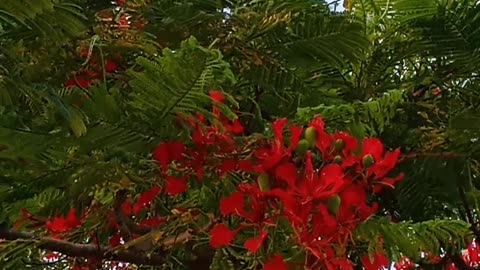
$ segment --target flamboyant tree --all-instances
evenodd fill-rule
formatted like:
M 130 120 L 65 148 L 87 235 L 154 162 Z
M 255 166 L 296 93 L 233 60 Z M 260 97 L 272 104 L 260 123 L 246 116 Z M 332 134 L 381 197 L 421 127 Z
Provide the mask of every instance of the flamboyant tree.
M 480 6 L 476 1 L 412 0 L 344 1 L 345 12 L 337 13 L 324 1 L 304 0 L 270 1 L 222 0 L 0 0 L 0 268 L 5 269 L 356 269 L 378 270 L 394 265 L 395 269 L 477 269 L 480 264 L 479 198 L 478 93 Z

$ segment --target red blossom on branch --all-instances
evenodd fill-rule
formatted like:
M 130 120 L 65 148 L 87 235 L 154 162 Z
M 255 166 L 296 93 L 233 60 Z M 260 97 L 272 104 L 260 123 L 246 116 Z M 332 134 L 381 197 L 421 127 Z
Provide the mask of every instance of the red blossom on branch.
M 156 183 L 139 195 L 136 200 L 124 199 L 117 209 L 139 229 L 157 228 L 169 224 L 169 217 L 157 217 L 151 206 L 159 196 L 164 200 L 177 202 L 190 193 L 192 187 L 222 181 L 235 185 L 235 191 L 225 194 L 219 201 L 219 213 L 222 219 L 208 231 L 210 238 L 210 248 L 219 249 L 242 243 L 247 254 L 261 254 L 268 249 L 261 249 L 268 239 L 274 241 L 277 236 L 286 239 L 285 235 L 279 235 L 278 231 L 289 232 L 288 242 L 301 249 L 306 258 L 305 269 L 354 269 L 348 251 L 353 231 L 361 224 L 377 213 L 378 205 L 369 201 L 371 197 L 382 192 L 384 188 L 392 188 L 403 178 L 402 174 L 389 178 L 397 165 L 400 150 L 386 151 L 381 141 L 375 138 L 369 138 L 359 141 L 345 132 L 329 133 L 325 131 L 325 122 L 318 116 L 305 128 L 288 124 L 287 119 L 278 119 L 272 123 L 273 139 L 242 137 L 243 128 L 238 119 L 230 120 L 223 115 L 220 109 L 226 99 L 221 91 L 209 91 L 215 120 L 211 121 L 200 115 L 179 117 L 180 121 L 190 130 L 191 143 L 173 142 L 162 142 L 153 150 L 152 157 L 159 169 Z M 59 217 L 47 221 L 46 229 L 55 233 L 63 233 L 79 227 L 83 223 L 76 218 L 75 212 L 70 212 L 67 218 Z M 112 232 L 108 240 L 111 247 L 118 246 L 123 238 L 121 222 L 116 220 L 114 213 L 107 217 L 108 227 Z M 365 269 L 377 269 L 390 263 L 382 253 L 375 253 L 372 261 L 367 255 L 360 259 Z M 288 265 L 280 255 L 267 254 L 267 258 L 264 262 L 264 270 L 288 269 Z M 115 72 L 116 66 L 111 64 L 107 72 Z M 468 259 L 476 262 L 478 258 L 472 253 Z M 184 209 L 176 216 L 182 216 L 190 210 Z M 232 174 L 243 176 L 232 180 Z M 203 183 L 205 176 L 209 181 Z M 197 184 L 191 179 L 196 178 Z

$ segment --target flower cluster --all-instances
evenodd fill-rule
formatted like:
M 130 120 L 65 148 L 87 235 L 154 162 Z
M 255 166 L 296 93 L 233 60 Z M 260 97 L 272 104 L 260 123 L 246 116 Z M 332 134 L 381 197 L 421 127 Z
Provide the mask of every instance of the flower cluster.
M 219 121 L 210 125 L 206 124 L 204 116 L 186 119 L 187 124 L 192 130 L 192 140 L 194 145 L 190 148 L 179 142 L 162 143 L 155 149 L 153 156 L 160 166 L 162 173 L 166 174 L 165 192 L 172 197 L 187 191 L 187 180 L 191 174 L 195 174 L 198 181 L 202 182 L 204 170 L 216 172 L 221 178 L 232 171 L 250 174 L 254 180 L 238 183 L 235 192 L 220 201 L 220 212 L 223 217 L 241 221 L 239 226 L 232 228 L 222 223 L 216 225 L 211 231 L 210 246 L 215 249 L 231 246 L 242 232 L 254 230 L 256 236 L 245 241 L 243 245 L 249 253 L 254 254 L 260 250 L 269 237 L 273 227 L 277 227 L 283 220 L 288 222 L 292 234 L 292 244 L 303 249 L 307 257 L 307 267 L 316 268 L 321 265 L 330 269 L 352 269 L 353 265 L 349 260 L 347 247 L 352 231 L 361 223 L 377 212 L 378 205 L 367 203 L 370 195 L 381 192 L 384 188 L 391 188 L 403 178 L 402 173 L 394 178 L 387 177 L 394 169 L 400 154 L 399 150 L 385 153 L 383 145 L 378 139 L 372 138 L 365 139 L 359 143 L 354 137 L 342 132 L 331 134 L 326 132 L 324 123 L 320 117 L 316 117 L 306 129 L 292 125 L 288 126 L 289 139 L 285 140 L 288 119 L 279 119 L 272 124 L 273 140 L 261 140 L 250 150 L 244 148 L 245 142 L 239 144 L 235 135 L 243 133 L 243 129 L 238 120 L 228 121 L 215 106 L 224 100 L 222 93 L 212 91 L 211 96 L 214 106 L 213 113 Z M 278 253 L 265 261 L 264 269 L 287 269 L 287 265 Z M 175 164 L 175 173 L 181 172 L 181 178 L 167 175 L 171 164 Z
M 104 69 L 106 73 L 113 73 L 117 71 L 118 67 L 117 62 L 110 60 L 105 60 L 103 66 L 99 64 L 97 59 L 91 56 L 90 55 L 90 59 L 88 59 L 89 55 L 88 50 L 83 50 L 79 53 L 81 57 L 84 58 L 89 60 L 88 67 L 80 71 L 75 72 L 72 78 L 68 80 L 64 83 L 64 87 L 68 89 L 68 88 L 77 87 L 83 90 L 87 89 L 91 86 L 97 83 L 102 77 L 102 69 Z
M 353 265 L 348 256 L 348 246 L 352 231 L 361 223 L 377 212 L 378 205 L 368 203 L 369 197 L 385 188 L 391 188 L 402 179 L 402 175 L 392 178 L 387 177 L 395 167 L 400 154 L 398 150 L 385 153 L 383 145 L 378 139 L 370 138 L 359 142 L 347 133 L 327 133 L 322 118 L 316 117 L 305 129 L 287 123 L 287 119 L 279 119 L 272 124 L 273 139 L 240 137 L 244 130 L 238 119 L 229 120 L 220 112 L 218 105 L 224 101 L 224 95 L 212 90 L 211 95 L 215 120 L 209 122 L 201 115 L 180 118 L 191 131 L 192 145 L 188 146 L 180 142 L 167 142 L 159 144 L 153 153 L 153 159 L 158 163 L 164 182 L 162 186 L 156 185 L 144 192 L 135 201 L 125 200 L 120 207 L 122 214 L 128 218 L 142 215 L 159 194 L 175 197 L 187 191 L 189 179 L 194 178 L 201 184 L 205 173 L 217 175 L 221 178 L 232 172 L 241 172 L 253 181 L 238 182 L 235 192 L 219 201 L 220 215 L 224 218 L 238 221 L 234 228 L 223 223 L 216 224 L 210 232 L 210 246 L 214 249 L 226 247 L 242 239 L 239 235 L 254 233 L 254 237 L 245 239 L 242 244 L 248 253 L 255 254 L 264 248 L 265 242 L 279 236 L 272 232 L 281 224 L 288 224 L 289 238 L 293 245 L 302 249 L 305 255 L 307 268 L 352 269 Z M 67 218 L 57 217 L 46 222 L 46 230 L 56 235 L 67 232 L 81 226 L 72 209 Z M 264 261 L 264 269 L 285 269 L 289 267 L 280 254 L 273 254 Z M 372 260 L 364 256 L 362 263 L 366 269 L 376 269 L 387 264 L 388 260 L 379 252 Z M 110 243 L 113 248 L 121 243 L 120 226 L 112 215 L 108 228 L 113 232 Z M 151 218 L 138 223 L 138 227 L 156 227 L 166 223 L 166 218 Z
M 116 247 L 124 241 L 118 217 L 119 213 L 131 221 L 140 229 L 160 227 L 168 223 L 168 217 L 160 217 L 149 214 L 158 196 L 166 196 L 177 200 L 179 196 L 189 191 L 190 181 L 196 181 L 198 185 L 211 180 L 224 181 L 230 174 L 243 175 L 242 180 L 234 181 L 236 189 L 218 202 L 218 213 L 222 221 L 214 225 L 209 232 L 211 249 L 242 245 L 246 253 L 263 259 L 264 270 L 287 269 L 300 265 L 306 269 L 353 269 L 352 252 L 356 252 L 351 233 L 362 223 L 378 212 L 379 206 L 371 198 L 387 189 L 392 189 L 403 177 L 403 173 L 391 178 L 400 154 L 400 150 L 386 151 L 380 140 L 373 138 L 367 138 L 360 141 L 345 132 L 328 133 L 320 116 L 313 119 L 306 128 L 288 124 L 287 119 L 278 119 L 272 123 L 273 138 L 242 136 L 244 129 L 238 119 L 230 120 L 221 113 L 219 106 L 225 99 L 221 92 L 210 91 L 215 119 L 207 120 L 203 115 L 189 116 L 179 115 L 180 121 L 190 129 L 191 145 L 180 142 L 162 142 L 154 149 L 152 157 L 158 165 L 162 182 L 157 183 L 134 199 L 125 199 L 118 208 L 107 214 L 106 228 L 109 232 L 109 246 Z M 78 218 L 73 208 L 66 217 L 60 216 L 42 222 L 24 210 L 21 221 L 30 220 L 45 228 L 49 236 L 60 238 L 82 226 L 89 210 Z M 391 263 L 383 251 L 382 238 L 378 238 L 377 252 L 372 256 L 364 255 L 358 259 L 365 270 L 386 269 Z M 270 250 L 275 241 L 286 243 L 300 251 L 301 259 L 284 257 L 280 249 Z M 468 265 L 477 266 L 480 261 L 478 246 L 472 243 L 462 258 Z M 415 268 L 415 264 L 406 257 L 394 264 L 396 269 L 410 270 Z M 444 258 L 436 257 L 437 261 L 429 261 L 428 264 L 445 264 Z M 98 239 L 93 235 L 92 240 L 97 244 Z M 450 269 L 455 269 L 453 263 L 449 263 Z M 189 209 L 173 209 L 181 212 Z M 133 234 L 134 239 L 141 235 Z

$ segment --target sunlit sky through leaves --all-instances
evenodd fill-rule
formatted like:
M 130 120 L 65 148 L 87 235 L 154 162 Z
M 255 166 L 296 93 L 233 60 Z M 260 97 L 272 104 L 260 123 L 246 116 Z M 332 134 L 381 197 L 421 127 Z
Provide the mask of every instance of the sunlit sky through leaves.
M 345 1 L 341 0 L 326 0 L 327 4 L 328 4 L 330 9 L 335 11 L 340 12 L 344 11 L 343 2 Z

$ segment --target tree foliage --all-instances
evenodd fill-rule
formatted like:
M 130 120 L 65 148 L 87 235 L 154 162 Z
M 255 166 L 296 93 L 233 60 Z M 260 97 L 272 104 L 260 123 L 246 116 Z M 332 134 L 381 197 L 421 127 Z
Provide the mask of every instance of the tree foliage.
M 372 137 L 380 138 L 386 150 L 400 149 L 402 153 L 394 173 L 404 173 L 404 179 L 394 187 L 368 199 L 379 204 L 378 212 L 351 232 L 349 259 L 361 268 L 365 253 L 373 258 L 383 251 L 390 261 L 399 263 L 405 255 L 419 269 L 439 269 L 453 263 L 459 270 L 477 267 L 472 256 L 462 259 L 462 250 L 480 235 L 478 201 L 480 197 L 478 180 L 480 152 L 478 145 L 480 110 L 479 87 L 480 5 L 474 0 L 347 0 L 343 12 L 332 11 L 328 2 L 311 0 L 261 1 L 239 0 L 126 0 L 113 2 L 104 0 L 1 0 L 0 9 L 0 240 L 0 262 L 4 269 L 29 267 L 41 269 L 61 269 L 82 264 L 97 252 L 72 248 L 72 252 L 55 264 L 44 264 L 41 259 L 58 244 L 45 231 L 45 221 L 65 216 L 75 208 L 76 213 L 95 212 L 78 230 L 63 237 L 70 244 L 107 247 L 113 234 L 104 228 L 110 213 L 120 212 L 120 201 L 136 201 L 151 190 L 153 185 L 165 183 L 152 154 L 160 142 L 192 142 L 191 134 L 184 121 L 193 115 L 202 114 L 208 123 L 234 129 L 243 126 L 242 139 L 249 141 L 243 150 L 248 152 L 274 137 L 271 123 L 285 117 L 298 126 L 307 126 L 318 114 L 325 121 L 327 132 L 347 131 L 359 141 Z M 107 260 L 90 266 L 109 269 L 107 262 L 130 258 L 130 269 L 153 266 L 180 269 L 241 269 L 264 264 L 268 254 L 250 256 L 238 245 L 214 251 L 207 243 L 210 229 L 207 215 L 192 228 L 182 218 L 192 217 L 192 210 L 214 214 L 215 223 L 220 216 L 218 202 L 232 193 L 239 182 L 255 179 L 251 174 L 231 173 L 224 182 L 193 185 L 181 200 L 159 197 L 145 216 L 132 218 L 132 223 L 148 220 L 157 215 L 168 218 L 170 224 L 155 234 L 121 228 L 133 235 L 121 237 L 127 247 L 137 239 L 169 238 L 181 234 L 185 243 L 140 252 L 150 259 L 145 261 L 126 251 L 104 255 Z M 297 246 L 281 255 L 290 263 L 302 260 Z M 220 92 L 226 99 L 212 111 L 211 89 Z M 276 237 L 274 247 L 280 250 L 289 240 Z M 199 248 L 195 257 L 185 251 Z M 429 258 L 440 255 L 435 265 Z

